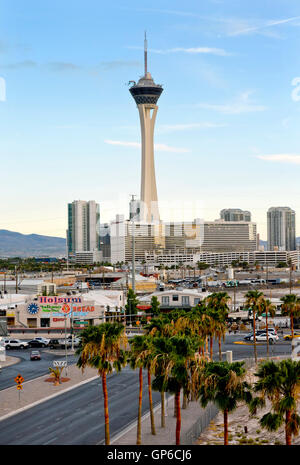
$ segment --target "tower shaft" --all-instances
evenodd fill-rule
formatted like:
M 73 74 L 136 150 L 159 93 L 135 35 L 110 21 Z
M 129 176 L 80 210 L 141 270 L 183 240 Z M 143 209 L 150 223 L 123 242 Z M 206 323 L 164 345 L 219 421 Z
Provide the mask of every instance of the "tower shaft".
M 151 104 L 139 104 L 138 107 L 140 119 L 141 131 L 142 152 L 141 173 L 141 191 L 140 195 L 141 205 L 141 218 L 147 222 L 158 222 L 159 220 L 158 200 L 157 193 L 154 158 L 154 129 L 158 106 Z

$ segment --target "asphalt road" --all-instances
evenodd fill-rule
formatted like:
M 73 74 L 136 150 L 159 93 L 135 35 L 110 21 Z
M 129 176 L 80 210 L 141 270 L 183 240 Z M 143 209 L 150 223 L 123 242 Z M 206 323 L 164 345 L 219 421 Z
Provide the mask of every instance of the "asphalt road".
M 93 445 L 104 441 L 104 422 L 102 384 L 100 378 L 79 387 L 2 421 L 0 431 L 0 445 Z M 110 432 L 111 438 L 123 429 L 137 418 L 138 402 L 138 372 L 126 367 L 121 373 L 114 373 L 108 377 L 108 389 L 110 424 Z M 143 413 L 147 412 L 149 407 L 147 392 L 146 372 L 144 378 L 143 405 Z M 153 403 L 160 402 L 160 394 L 153 391 Z
M 93 445 L 104 441 L 104 428 L 103 399 L 101 379 L 100 378 L 67 392 L 27 410 L 2 421 L 0 431 L 0 445 L 44 445 L 48 444 L 59 445 Z M 121 373 L 114 373 L 108 377 L 108 386 L 110 425 L 111 438 L 137 418 L 138 396 L 138 371 L 134 371 L 129 368 L 124 368 Z M 0 384 L 1 390 L 14 384 L 13 378 L 19 373 L 27 380 L 48 373 L 48 368 L 54 359 L 59 359 L 56 354 L 43 352 L 43 359 L 39 362 L 31 362 L 29 358 L 30 350 L 23 351 L 11 351 L 9 355 L 15 354 L 23 359 L 20 363 L 3 369 L 0 375 Z M 234 344 L 238 341 L 243 341 L 243 334 L 231 334 L 226 336 L 226 341 L 222 345 L 222 351 L 233 350 L 233 360 L 253 358 L 253 345 L 246 345 Z M 281 337 L 275 344 L 270 346 L 270 356 L 290 355 L 292 343 L 283 341 Z M 146 372 L 144 378 L 143 413 L 149 410 L 147 390 Z M 257 353 L 259 358 L 267 356 L 267 347 L 265 343 L 257 346 Z M 153 401 L 157 403 L 161 400 L 159 393 L 153 392 Z M 214 342 L 214 359 L 218 361 L 218 346 Z

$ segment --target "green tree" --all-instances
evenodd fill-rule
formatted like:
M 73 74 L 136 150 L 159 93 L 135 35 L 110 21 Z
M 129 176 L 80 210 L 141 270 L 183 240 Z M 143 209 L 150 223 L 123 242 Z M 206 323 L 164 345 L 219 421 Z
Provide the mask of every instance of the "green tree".
M 147 335 L 143 335 L 141 336 L 135 336 L 130 342 L 131 350 L 129 359 L 131 368 L 139 368 L 139 400 L 138 417 L 137 440 L 137 444 L 141 444 L 141 423 L 142 401 L 143 373 L 142 372 L 143 368 L 147 368 L 148 390 L 149 404 L 150 416 L 151 428 L 151 432 L 154 436 L 156 433 L 155 428 L 153 406 L 152 396 L 151 375 L 152 349 L 151 342 L 151 336 Z
M 293 339 L 294 337 L 294 317 L 295 317 L 299 315 L 300 304 L 300 300 L 298 296 L 294 294 L 289 294 L 284 296 L 279 299 L 283 302 L 281 306 L 282 315 L 289 316 L 290 320 L 291 334 Z
M 97 326 L 90 326 L 81 332 L 81 344 L 77 352 L 78 356 L 77 366 L 83 370 L 88 366 L 97 369 L 99 374 L 102 378 L 102 385 L 104 401 L 105 433 L 105 445 L 110 444 L 109 421 L 108 401 L 107 382 L 107 374 L 111 373 L 114 369 L 119 372 L 127 363 L 127 356 L 124 349 L 127 343 L 124 326 L 119 323 L 104 323 Z
M 151 301 L 151 312 L 153 316 L 155 316 L 159 315 L 160 311 L 160 303 L 157 297 L 156 296 L 152 296 Z
M 210 315 L 214 323 L 213 328 L 214 335 L 218 338 L 219 352 L 219 357 L 220 361 L 222 360 L 221 347 L 221 340 L 225 338 L 226 326 L 226 322 L 228 315 L 229 311 L 228 302 L 230 298 L 227 292 L 216 292 L 218 293 L 213 293 L 206 298 L 207 306 Z M 210 352 L 210 357 L 212 361 L 212 340 L 213 334 L 211 337 Z
M 138 411 L 137 434 L 137 439 L 136 444 L 139 445 L 141 444 L 141 427 L 142 405 L 143 381 L 143 361 L 140 356 L 141 353 L 144 349 L 144 340 L 143 336 L 136 335 L 129 341 L 131 350 L 130 351 L 129 359 L 129 363 L 132 369 L 139 368 L 139 394 Z
M 168 392 L 175 395 L 176 415 L 176 445 L 180 445 L 181 419 L 180 394 L 183 390 L 183 394 L 188 396 L 194 389 L 193 380 L 191 376 L 190 364 L 197 363 L 197 357 L 195 353 L 199 344 L 198 338 L 182 335 L 175 335 L 169 338 L 165 337 L 159 337 L 153 338 L 153 359 L 152 364 L 157 368 L 154 370 L 155 376 L 152 384 L 153 390 Z M 157 367 L 161 367 L 158 372 Z
M 254 353 L 255 363 L 257 363 L 257 357 L 256 336 L 256 329 L 255 318 L 257 313 L 258 315 L 261 311 L 261 308 L 264 297 L 263 293 L 259 291 L 255 290 L 251 290 L 246 293 L 245 298 L 246 296 L 245 306 L 249 309 L 251 309 L 253 317 L 253 339 Z
M 285 426 L 286 445 L 292 445 L 292 436 L 298 435 L 300 426 L 300 417 L 297 413 L 297 404 L 299 396 L 300 380 L 300 362 L 292 361 L 290 358 L 276 363 L 272 361 L 267 361 L 260 365 L 255 375 L 258 379 L 254 386 L 254 392 L 259 394 L 252 401 L 250 405 L 250 412 L 255 414 L 258 407 L 265 407 L 267 398 L 271 403 L 271 410 L 260 419 L 260 425 L 270 431 L 276 431 L 283 423 Z
M 251 391 L 251 386 L 245 380 L 246 371 L 244 367 L 244 362 L 235 362 L 231 363 L 225 362 L 207 362 L 204 367 L 201 376 L 201 384 L 198 393 L 199 400 L 202 407 L 205 408 L 209 402 L 214 402 L 223 413 L 224 423 L 224 445 L 228 445 L 228 415 L 237 408 L 239 402 L 244 401 L 250 404 L 252 398 Z
M 270 314 L 270 316 L 274 317 L 276 313 L 276 306 L 268 299 L 263 298 L 262 301 L 260 308 L 259 314 L 261 314 L 265 313 L 266 328 L 267 340 L 267 355 L 269 358 L 269 342 L 268 323 L 268 314 Z
M 136 295 L 133 290 L 134 289 L 129 288 L 127 295 L 127 302 L 125 306 L 125 314 L 128 315 L 132 315 L 129 317 L 129 321 L 135 321 L 135 316 L 133 315 L 137 315 L 138 310 L 137 308 L 137 304 L 138 306 L 139 302 Z M 126 323 L 127 325 L 127 320 Z

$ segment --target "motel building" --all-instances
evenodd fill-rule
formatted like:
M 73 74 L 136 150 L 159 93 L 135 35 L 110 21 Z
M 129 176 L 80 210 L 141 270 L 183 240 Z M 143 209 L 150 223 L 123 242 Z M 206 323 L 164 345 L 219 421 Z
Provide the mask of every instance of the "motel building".
M 123 295 L 115 291 L 114 295 L 107 296 L 103 294 L 89 296 L 88 294 L 81 296 L 52 296 L 20 295 L 10 296 L 9 302 L 1 299 L 0 306 L 1 314 L 6 317 L 8 331 L 15 334 L 22 333 L 42 331 L 44 334 L 64 331 L 66 325 L 68 332 L 73 326 L 74 330 L 81 329 L 89 325 L 96 325 L 105 321 L 105 314 L 108 308 L 120 311 L 124 304 Z

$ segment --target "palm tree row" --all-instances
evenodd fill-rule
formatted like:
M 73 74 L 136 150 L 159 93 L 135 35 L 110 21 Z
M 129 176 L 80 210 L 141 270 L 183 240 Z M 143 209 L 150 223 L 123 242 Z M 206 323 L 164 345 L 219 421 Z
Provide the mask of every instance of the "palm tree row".
M 143 370 L 147 370 L 148 392 L 150 413 L 151 433 L 156 434 L 154 419 L 152 397 L 152 389 L 161 393 L 161 428 L 165 427 L 165 418 L 164 403 L 166 393 L 174 395 L 174 401 L 176 417 L 175 443 L 180 445 L 181 419 L 181 395 L 185 401 L 196 400 L 204 407 L 210 402 L 217 404 L 224 416 L 224 444 L 228 444 L 228 415 L 243 401 L 248 403 L 251 412 L 264 405 L 267 398 L 271 401 L 273 411 L 261 419 L 262 426 L 273 430 L 281 425 L 285 414 L 286 436 L 286 443 L 290 444 L 292 435 L 298 432 L 300 421 L 296 412 L 297 398 L 300 381 L 299 370 L 300 362 L 285 361 L 286 365 L 269 362 L 261 366 L 255 374 L 258 380 L 253 390 L 245 380 L 246 372 L 243 362 L 222 362 L 221 341 L 225 334 L 229 298 L 227 293 L 213 293 L 190 311 L 175 310 L 167 314 L 160 314 L 147 323 L 143 336 L 136 336 L 128 343 L 125 333 L 125 327 L 119 323 L 104 323 L 98 326 L 86 328 L 82 333 L 82 344 L 78 351 L 79 357 L 77 365 L 83 369 L 87 366 L 95 367 L 102 379 L 105 425 L 105 445 L 110 443 L 109 427 L 108 398 L 106 376 L 114 370 L 119 371 L 128 364 L 133 369 L 139 369 L 139 379 L 137 435 L 136 444 L 142 444 L 141 418 L 142 412 L 143 378 Z M 275 310 L 270 301 L 255 291 L 249 291 L 246 296 L 246 302 L 253 312 L 255 335 L 255 314 L 266 313 L 266 326 L 268 325 L 267 316 Z M 219 340 L 219 362 L 213 362 L 212 343 L 213 337 Z M 270 369 L 276 379 L 276 383 L 270 384 Z M 209 357 L 207 348 L 208 340 L 210 344 Z M 253 397 L 253 392 L 260 393 L 258 397 Z M 298 312 L 293 308 L 293 316 Z M 282 403 L 278 401 L 281 395 Z

